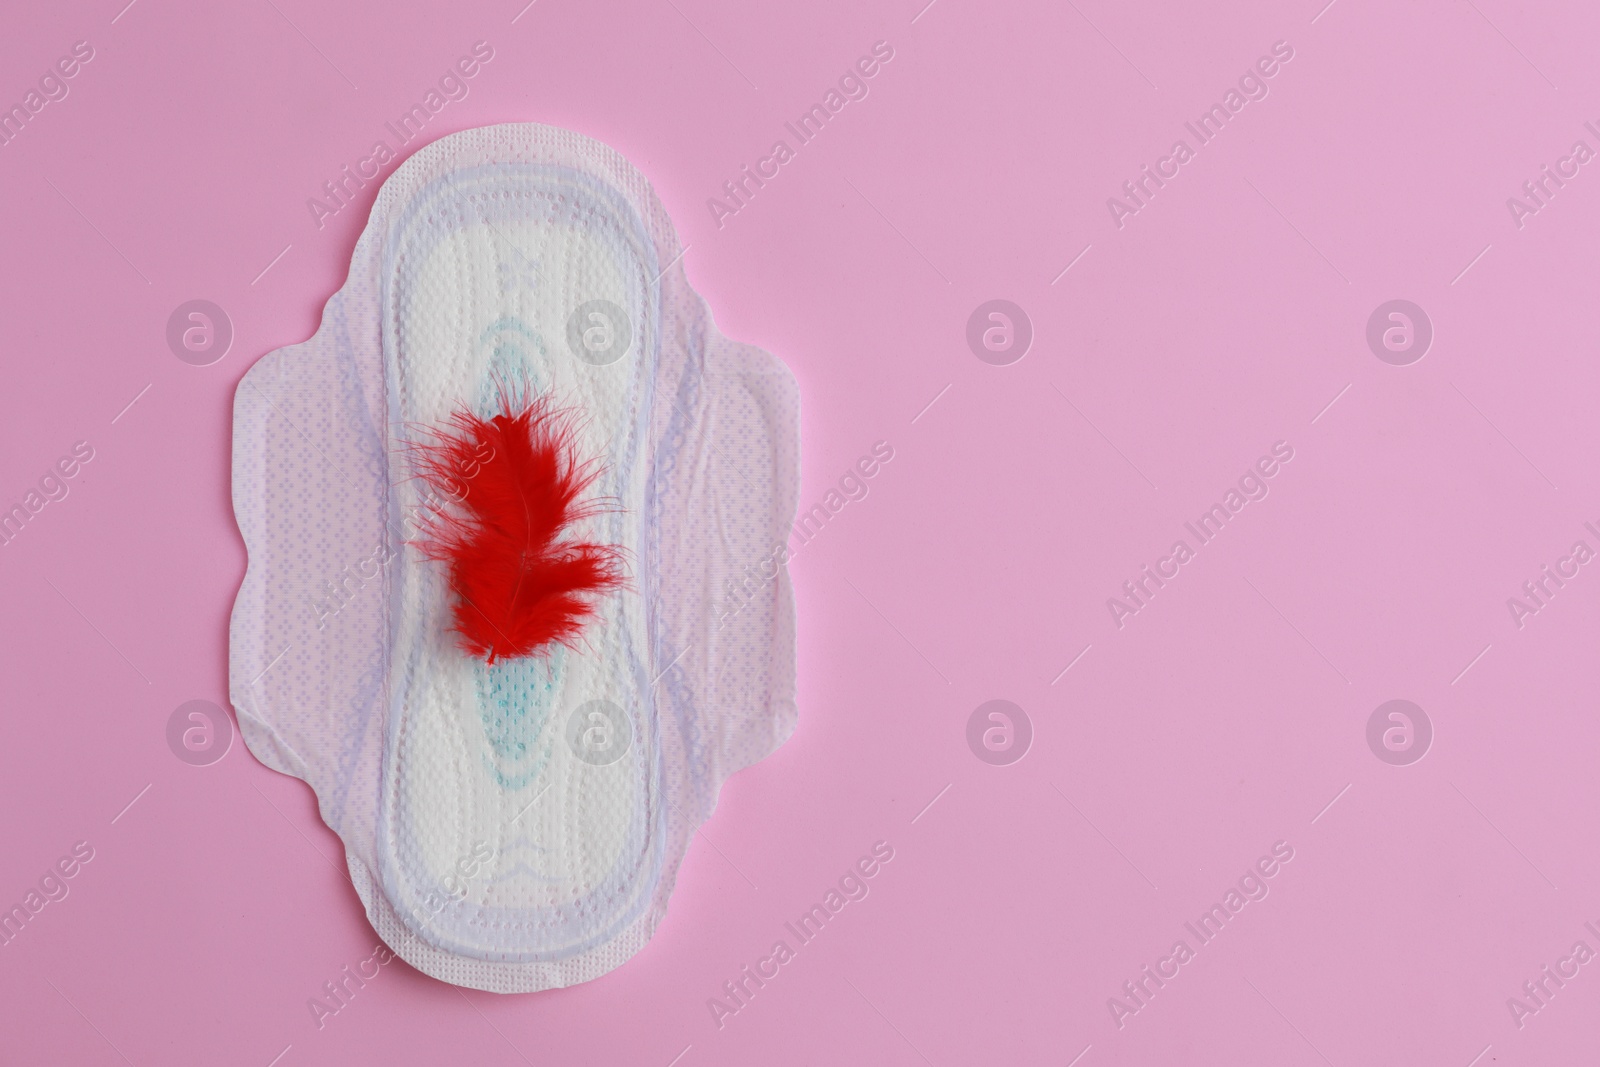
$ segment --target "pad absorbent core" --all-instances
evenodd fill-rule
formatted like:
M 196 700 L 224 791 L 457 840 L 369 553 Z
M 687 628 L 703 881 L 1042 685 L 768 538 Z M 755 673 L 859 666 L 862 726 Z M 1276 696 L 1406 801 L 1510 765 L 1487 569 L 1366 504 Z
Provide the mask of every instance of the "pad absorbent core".
M 323 819 L 343 839 L 350 878 L 378 935 L 409 964 L 448 983 L 497 992 L 525 992 L 586 982 L 620 965 L 643 947 L 663 916 L 681 859 L 728 775 L 767 756 L 791 734 L 796 719 L 794 607 L 783 555 L 798 496 L 798 388 L 774 356 L 723 337 L 682 271 L 682 246 L 648 182 L 613 149 L 571 132 L 535 124 L 507 124 L 453 134 L 419 151 L 382 185 L 343 286 L 329 301 L 313 338 L 265 355 L 242 379 L 234 401 L 233 504 L 249 557 L 230 627 L 230 693 L 247 746 L 265 765 L 311 784 Z M 598 471 L 568 537 L 617 549 L 626 581 L 596 597 L 578 639 L 491 663 L 462 649 L 447 568 L 417 545 L 450 502 L 413 469 L 418 434 L 465 413 L 492 420 L 510 392 L 570 412 L 571 447 Z

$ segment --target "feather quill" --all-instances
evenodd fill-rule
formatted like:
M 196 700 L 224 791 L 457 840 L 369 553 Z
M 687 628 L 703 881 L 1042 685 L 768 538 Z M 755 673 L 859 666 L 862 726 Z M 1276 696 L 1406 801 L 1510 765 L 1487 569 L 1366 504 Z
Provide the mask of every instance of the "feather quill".
M 615 545 L 572 539 L 572 524 L 616 507 L 606 500 L 579 501 L 604 471 L 596 461 L 581 461 L 574 455 L 575 412 L 554 407 L 546 396 L 516 404 L 502 388 L 500 412 L 486 420 L 464 409 L 456 411 L 447 425 L 413 446 L 413 469 L 435 493 L 453 503 L 430 511 L 423 521 L 424 539 L 415 543 L 425 557 L 445 563 L 453 599 L 453 627 L 465 652 L 488 661 L 540 654 L 556 643 L 572 647 L 595 612 L 593 598 L 617 590 L 624 582 L 622 550 Z

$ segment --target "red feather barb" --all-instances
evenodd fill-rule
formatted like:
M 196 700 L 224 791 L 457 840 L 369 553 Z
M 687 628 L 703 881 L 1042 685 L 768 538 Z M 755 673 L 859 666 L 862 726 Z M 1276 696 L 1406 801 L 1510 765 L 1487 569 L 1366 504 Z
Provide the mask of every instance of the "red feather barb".
M 614 591 L 623 585 L 622 551 L 613 545 L 569 539 L 571 525 L 612 508 L 605 501 L 578 502 L 602 472 L 598 464 L 574 457 L 574 412 L 554 408 L 545 397 L 518 406 L 502 391 L 501 412 L 486 420 L 464 409 L 455 412 L 448 427 L 413 447 L 414 469 L 436 496 L 452 501 L 454 506 L 430 508 L 423 523 L 426 539 L 416 543 L 425 557 L 445 563 L 454 600 L 453 627 L 465 652 L 493 663 L 500 659 L 535 655 L 556 642 L 573 648 L 585 624 L 596 615 L 591 598 Z

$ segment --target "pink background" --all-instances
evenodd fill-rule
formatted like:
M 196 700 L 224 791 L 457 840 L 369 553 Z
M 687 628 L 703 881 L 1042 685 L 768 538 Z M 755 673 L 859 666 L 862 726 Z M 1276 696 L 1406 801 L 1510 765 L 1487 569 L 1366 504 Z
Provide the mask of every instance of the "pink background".
M 746 5 L 725 0 L 486 0 L 434 5 L 99 0 L 11 9 L 0 47 L 0 104 L 14 102 L 79 39 L 96 55 L 1 153 L 0 508 L 10 508 L 80 439 L 96 456 L 0 553 L 1 907 L 11 908 L 77 840 L 95 856 L 0 954 L 0 1060 L 7 1064 L 681 1064 L 1560 1064 L 1593 1057 L 1600 963 L 1588 964 L 1519 1028 L 1506 1001 L 1600 925 L 1598 567 L 1589 564 L 1519 629 L 1506 602 L 1600 522 L 1594 304 L 1600 167 L 1591 162 L 1519 230 L 1505 202 L 1600 120 L 1594 7 L 1501 0 L 992 4 L 958 0 Z M 727 333 L 784 357 L 803 390 L 805 509 L 880 439 L 896 456 L 793 562 L 800 614 L 800 728 L 774 757 L 734 778 L 686 859 L 666 923 L 637 959 L 585 986 L 523 997 L 461 992 L 392 962 L 319 1030 L 306 1002 L 376 944 L 304 784 L 262 769 L 240 744 L 207 768 L 180 763 L 164 740 L 168 715 L 187 699 L 226 700 L 226 621 L 246 561 L 229 504 L 230 399 L 243 370 L 270 349 L 307 338 L 344 274 L 377 185 L 318 229 L 305 204 L 480 39 L 495 56 L 426 133 L 536 119 L 611 143 L 649 175 L 688 243 L 687 270 Z M 896 852 L 870 888 L 720 1029 L 706 1004 L 878 840 Z M 718 227 L 705 203 L 881 39 L 895 58 L 747 207 Z M 1295 459 L 1120 630 L 1105 604 L 1280 439 Z M 1295 53 L 1254 101 L 1119 230 L 1105 205 L 1280 39 Z M 1120 1029 L 1107 1004 L 1280 839 L 1295 859 Z M 997 296 L 1022 305 L 1036 329 L 1031 351 L 1010 367 L 980 363 L 963 338 L 973 308 Z M 186 366 L 165 345 L 167 315 L 194 297 L 225 307 L 237 335 L 220 363 Z M 1367 316 L 1394 297 L 1422 305 L 1436 336 L 1421 362 L 1391 367 L 1366 347 Z M 1367 717 L 1393 697 L 1419 703 L 1436 732 L 1425 760 L 1392 767 L 1367 747 Z M 968 715 L 995 697 L 1019 703 L 1035 731 L 1025 760 L 992 767 L 968 750 Z

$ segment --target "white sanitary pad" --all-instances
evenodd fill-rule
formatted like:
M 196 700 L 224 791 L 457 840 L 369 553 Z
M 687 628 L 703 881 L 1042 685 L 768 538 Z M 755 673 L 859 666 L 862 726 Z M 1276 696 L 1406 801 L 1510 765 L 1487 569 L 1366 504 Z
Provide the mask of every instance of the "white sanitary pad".
M 380 937 L 414 967 L 453 984 L 500 992 L 532 991 L 589 980 L 619 965 L 645 945 L 662 916 L 682 857 L 728 775 L 768 755 L 794 729 L 794 614 L 788 574 L 751 580 L 748 568 L 785 544 L 798 497 L 798 398 L 792 375 L 772 355 L 725 339 L 684 277 L 676 234 L 645 179 L 613 150 L 567 130 L 515 123 L 453 134 L 416 153 L 382 186 L 342 287 L 311 340 L 270 353 L 246 373 L 235 397 L 233 499 L 250 562 L 230 623 L 230 687 L 244 739 L 259 760 L 314 787 L 323 819 L 344 839 L 350 876 Z M 630 589 L 603 596 L 578 648 L 488 665 L 462 653 L 450 628 L 450 596 L 442 567 L 406 544 L 436 501 L 412 475 L 405 446 L 462 406 L 492 416 L 500 383 L 522 384 L 582 413 L 577 454 L 602 459 L 607 471 L 593 491 L 622 505 L 584 519 L 576 536 L 625 548 Z M 730 589 L 744 607 L 728 612 Z

